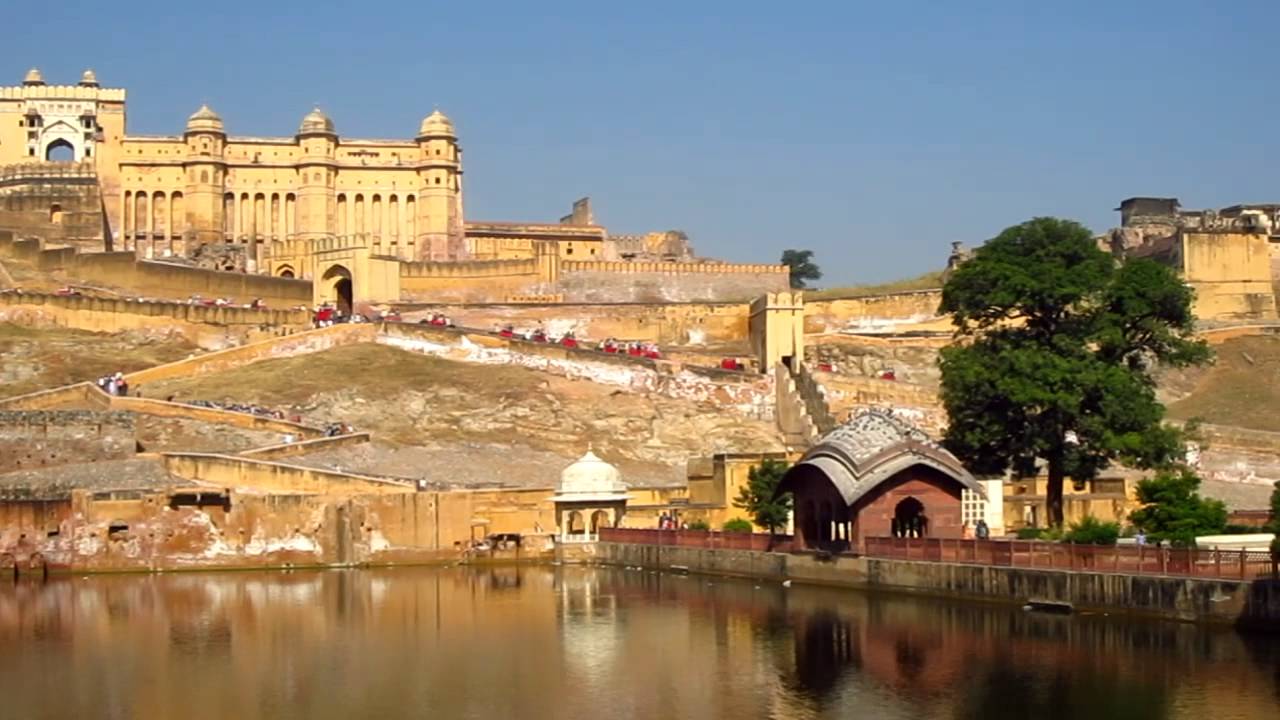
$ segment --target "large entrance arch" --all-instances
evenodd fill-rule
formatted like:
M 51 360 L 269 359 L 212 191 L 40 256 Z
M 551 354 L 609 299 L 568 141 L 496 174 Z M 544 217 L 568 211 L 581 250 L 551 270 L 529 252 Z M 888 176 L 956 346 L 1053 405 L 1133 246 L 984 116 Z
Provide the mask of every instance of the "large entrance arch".
M 324 300 L 333 303 L 341 313 L 350 314 L 353 310 L 353 301 L 354 297 L 352 276 L 350 270 L 341 265 L 333 265 L 326 270 L 321 279 L 321 284 L 324 289 Z
M 48 144 L 45 151 L 45 158 L 47 161 L 62 162 L 74 162 L 76 159 L 75 154 L 76 150 L 72 143 L 65 139 L 59 138 Z

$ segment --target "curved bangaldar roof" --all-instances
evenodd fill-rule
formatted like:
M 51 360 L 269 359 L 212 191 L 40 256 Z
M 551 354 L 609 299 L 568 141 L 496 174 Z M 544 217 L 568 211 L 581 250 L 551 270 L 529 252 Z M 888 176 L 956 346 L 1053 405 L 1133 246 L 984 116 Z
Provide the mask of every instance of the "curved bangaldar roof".
M 885 480 L 910 467 L 921 465 L 932 468 L 955 480 L 966 488 L 985 496 L 985 490 L 951 453 L 929 439 L 923 431 L 883 410 L 866 410 L 824 436 L 787 472 L 779 486 L 779 492 L 793 491 L 796 483 L 812 476 L 815 469 L 827 478 L 840 493 L 846 504 L 851 505 Z

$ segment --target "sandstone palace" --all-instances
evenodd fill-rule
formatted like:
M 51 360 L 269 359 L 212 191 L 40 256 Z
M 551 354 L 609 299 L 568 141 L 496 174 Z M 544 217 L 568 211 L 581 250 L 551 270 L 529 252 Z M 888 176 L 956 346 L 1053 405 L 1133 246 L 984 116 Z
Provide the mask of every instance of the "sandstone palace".
M 788 287 L 787 269 L 777 265 L 736 265 L 697 259 L 683 233 L 670 231 L 620 237 L 595 224 L 588 199 L 580 200 L 560 222 L 485 222 L 469 220 L 464 215 L 463 154 L 453 122 L 438 109 L 424 117 L 414 136 L 406 139 L 357 139 L 341 137 L 333 120 L 317 107 L 305 115 L 291 137 L 230 136 L 220 116 L 206 104 L 189 116 L 180 135 L 144 136 L 127 133 L 125 89 L 101 87 L 93 71 L 85 71 L 77 85 L 50 85 L 32 68 L 20 86 L 0 87 L 0 194 L 9 216 L 21 215 L 29 232 L 88 253 L 131 253 L 138 260 L 314 281 L 310 299 L 343 303 L 423 301 L 649 301 L 737 299 Z M 304 299 L 301 292 L 268 293 L 276 298 Z

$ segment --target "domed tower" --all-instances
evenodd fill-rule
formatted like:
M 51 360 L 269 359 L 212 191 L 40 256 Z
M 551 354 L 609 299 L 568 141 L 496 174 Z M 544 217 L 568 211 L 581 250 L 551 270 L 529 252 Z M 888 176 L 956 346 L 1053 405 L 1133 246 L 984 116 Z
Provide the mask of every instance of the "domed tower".
M 99 83 L 96 77 L 96 73 L 91 69 L 87 69 L 83 72 L 79 85 L 83 87 L 99 87 Z
M 338 138 L 333 121 L 317 106 L 302 119 L 296 139 L 302 150 L 302 156 L 297 165 L 299 174 L 297 205 L 296 236 L 303 239 L 324 237 L 332 234 L 335 227 L 335 213 L 336 153 Z
M 38 68 L 32 67 L 28 71 L 24 77 L 23 86 L 42 86 L 46 84 L 41 73 Z
M 418 166 L 419 186 L 416 223 L 416 260 L 451 261 L 466 259 L 468 255 L 464 237 L 462 206 L 461 152 L 454 127 L 449 118 L 436 109 L 422 121 L 417 138 L 420 153 Z
M 224 241 L 224 194 L 226 170 L 225 155 L 226 136 L 222 118 L 207 105 L 203 105 L 189 117 L 184 132 L 186 155 L 184 162 L 185 186 L 183 198 L 185 227 L 182 242 L 188 247 L 173 249 L 178 253 L 207 244 L 220 243 Z

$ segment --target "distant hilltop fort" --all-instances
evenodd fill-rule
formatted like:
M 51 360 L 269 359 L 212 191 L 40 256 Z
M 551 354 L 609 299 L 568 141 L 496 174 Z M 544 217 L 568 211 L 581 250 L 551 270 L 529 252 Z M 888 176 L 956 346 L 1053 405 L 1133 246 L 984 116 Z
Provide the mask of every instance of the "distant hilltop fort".
M 20 85 L 0 88 L 0 225 L 84 252 L 132 252 L 135 258 L 313 281 L 315 299 L 344 303 L 447 300 L 570 299 L 601 301 L 656 301 L 740 299 L 790 285 L 784 265 L 734 265 L 697 258 L 686 234 L 676 231 L 614 236 L 595 222 L 589 199 L 579 199 L 559 222 L 497 222 L 468 220 L 464 214 L 463 155 L 453 121 L 438 109 L 423 118 L 414 137 L 403 139 L 358 139 L 341 137 L 333 120 L 318 107 L 306 113 L 290 137 L 229 136 L 218 112 L 204 104 L 189 116 L 180 135 L 137 136 L 126 132 L 126 90 L 101 87 L 93 70 L 86 70 L 76 85 L 49 85 L 34 67 Z

